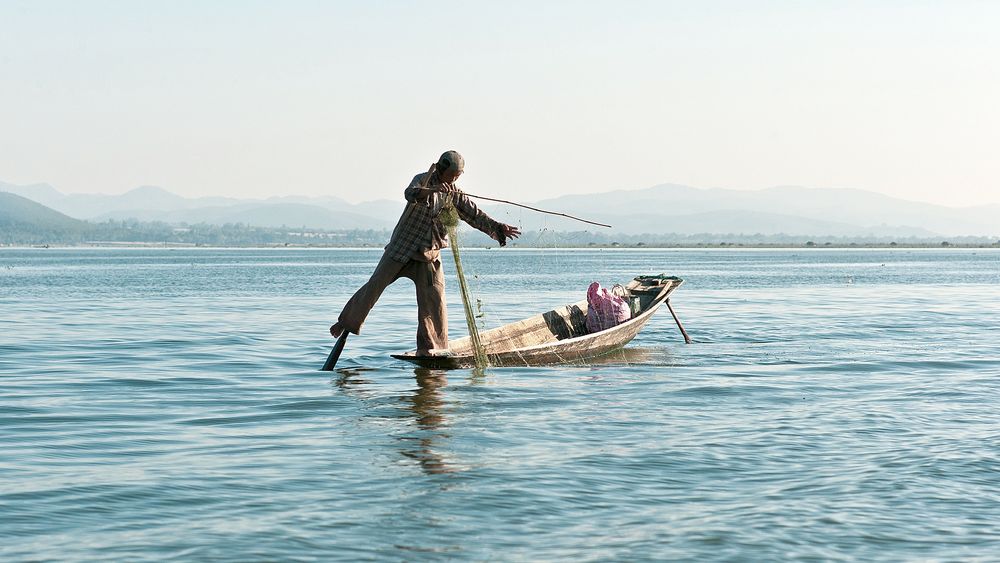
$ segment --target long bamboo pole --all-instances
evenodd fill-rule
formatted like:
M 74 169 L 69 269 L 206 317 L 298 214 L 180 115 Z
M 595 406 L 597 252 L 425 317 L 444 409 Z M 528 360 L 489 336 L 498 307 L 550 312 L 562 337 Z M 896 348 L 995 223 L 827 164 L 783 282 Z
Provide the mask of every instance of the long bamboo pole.
M 457 228 L 457 224 L 451 224 L 447 226 L 451 244 L 451 249 L 456 269 L 456 274 L 459 282 L 461 295 L 470 339 L 474 353 L 476 368 L 482 370 L 488 367 L 488 359 L 481 341 L 472 308 L 471 299 L 460 256 Z M 437 165 L 432 165 L 421 187 L 426 190 Z M 447 204 L 453 206 L 452 197 L 455 192 L 444 192 Z
M 608 228 L 613 226 L 605 224 L 581 218 L 571 215 L 559 212 L 545 210 L 519 203 L 506 200 L 477 195 L 472 194 L 459 190 L 458 192 L 468 197 L 501 203 L 524 208 L 542 213 L 564 217 L 585 223 Z M 435 191 L 441 191 L 425 187 L 424 189 Z

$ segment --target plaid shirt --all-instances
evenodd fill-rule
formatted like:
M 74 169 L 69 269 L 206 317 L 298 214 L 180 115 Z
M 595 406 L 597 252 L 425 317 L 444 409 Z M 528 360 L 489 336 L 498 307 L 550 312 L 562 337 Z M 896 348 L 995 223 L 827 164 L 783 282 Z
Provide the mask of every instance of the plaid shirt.
M 473 227 L 496 239 L 503 224 L 495 221 L 477 207 L 475 203 L 452 184 L 440 184 L 436 174 L 430 178 L 429 185 L 449 193 L 432 192 L 422 201 L 418 201 L 419 188 L 423 183 L 428 173 L 424 172 L 415 176 L 403 193 L 408 203 L 401 216 L 393 232 L 389 243 L 384 249 L 391 260 L 404 263 L 412 259 L 427 261 L 433 260 L 442 248 L 448 247 L 448 239 L 447 230 L 441 222 L 439 216 L 448 198 L 452 198 L 456 210 L 460 218 Z

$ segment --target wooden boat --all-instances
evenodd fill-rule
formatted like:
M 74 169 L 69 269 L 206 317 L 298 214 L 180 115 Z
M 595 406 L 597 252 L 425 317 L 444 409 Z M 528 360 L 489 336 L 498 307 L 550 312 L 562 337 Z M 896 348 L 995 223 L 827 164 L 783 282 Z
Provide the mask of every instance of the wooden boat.
M 634 338 L 660 306 L 666 302 L 669 308 L 669 296 L 684 282 L 678 277 L 658 276 L 638 276 L 625 286 L 630 301 L 635 301 L 632 318 L 616 326 L 599 332 L 589 333 L 586 328 L 587 300 L 581 301 L 480 333 L 480 337 L 491 365 L 500 367 L 549 365 L 582 362 L 620 349 Z M 475 362 L 469 336 L 450 342 L 449 354 L 437 356 L 417 356 L 415 351 L 392 355 L 393 358 L 409 361 L 424 367 L 442 369 L 475 367 Z M 675 314 L 674 316 L 687 342 L 689 340 Z

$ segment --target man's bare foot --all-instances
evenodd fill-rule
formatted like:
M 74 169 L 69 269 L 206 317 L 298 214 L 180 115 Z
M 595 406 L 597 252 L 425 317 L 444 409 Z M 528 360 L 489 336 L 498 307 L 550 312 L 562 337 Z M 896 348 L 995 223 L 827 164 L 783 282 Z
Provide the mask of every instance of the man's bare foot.
M 339 338 L 343 332 L 344 329 L 340 322 L 338 321 L 330 327 L 330 333 L 334 338 Z

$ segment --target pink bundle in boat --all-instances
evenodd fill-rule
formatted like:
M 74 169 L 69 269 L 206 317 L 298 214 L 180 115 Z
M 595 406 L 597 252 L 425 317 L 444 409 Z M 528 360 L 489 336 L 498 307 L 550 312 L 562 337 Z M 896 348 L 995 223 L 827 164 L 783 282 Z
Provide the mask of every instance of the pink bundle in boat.
M 631 312 L 627 302 L 622 298 L 613 294 L 606 288 L 602 288 L 598 282 L 593 282 L 588 289 L 587 295 L 588 307 L 586 325 L 589 332 L 598 332 L 613 327 L 626 321 L 630 318 Z

